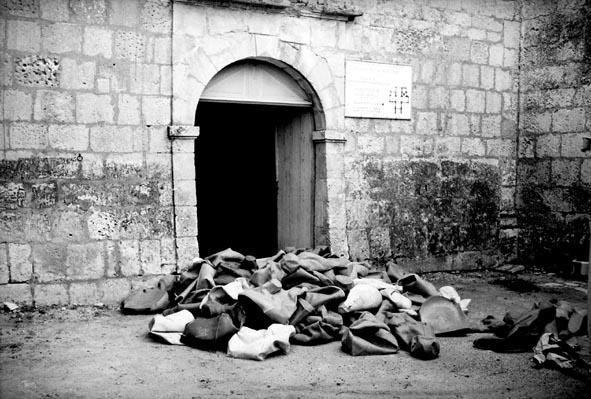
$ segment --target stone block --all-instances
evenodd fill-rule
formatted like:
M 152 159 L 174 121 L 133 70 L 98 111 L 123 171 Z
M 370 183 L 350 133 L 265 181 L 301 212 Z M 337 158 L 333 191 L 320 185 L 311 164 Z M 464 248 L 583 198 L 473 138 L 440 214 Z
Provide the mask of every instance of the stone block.
M 479 41 L 473 41 L 471 45 L 471 62 L 478 64 L 487 64 L 489 59 L 489 47 L 487 43 Z
M 515 150 L 515 142 L 511 139 L 492 139 L 486 141 L 487 147 L 487 156 L 496 157 L 513 157 Z
M 485 150 L 485 144 L 481 139 L 477 138 L 463 138 L 462 141 L 461 150 L 462 154 L 469 156 L 484 156 L 486 151 Z
M 521 23 L 517 21 L 504 21 L 503 38 L 503 42 L 506 47 L 511 48 L 515 48 L 515 49 L 519 48 L 520 40 Z
M 69 304 L 69 296 L 67 290 L 67 285 L 64 283 L 60 284 L 42 284 L 34 285 L 33 288 L 34 296 L 33 294 L 34 301 L 36 306 L 55 305 L 64 305 Z
M 105 94 L 98 95 L 91 93 L 78 93 L 76 96 L 76 114 L 78 123 L 98 123 L 100 122 L 113 123 L 114 117 L 114 108 L 111 95 Z
M 154 62 L 158 64 L 170 65 L 172 61 L 171 51 L 172 47 L 172 42 L 170 37 L 154 37 Z
M 576 108 L 572 109 L 560 109 L 555 111 L 552 115 L 552 125 L 553 131 L 558 132 L 562 132 L 567 133 L 583 131 L 585 130 L 585 122 L 586 112 L 584 108 Z
M 581 165 L 581 183 L 586 185 L 591 186 L 591 159 L 584 159 Z
M 384 138 L 380 136 L 360 135 L 357 139 L 357 148 L 360 153 L 382 153 L 384 150 Z
M 60 77 L 61 79 L 61 87 L 66 89 L 85 90 L 90 90 L 94 89 L 94 83 L 96 68 L 95 62 L 83 62 L 79 63 L 72 59 L 64 58 L 62 61 L 62 69 Z
M 495 89 L 498 91 L 509 91 L 513 90 L 514 81 L 512 76 L 509 71 L 498 68 L 495 71 Z
M 432 109 L 441 108 L 445 109 L 449 108 L 449 90 L 445 87 L 436 86 L 432 88 L 430 92 L 429 101 L 429 107 Z
M 49 139 L 49 146 L 54 149 L 61 150 L 84 151 L 88 150 L 89 146 L 89 129 L 83 125 L 49 125 L 48 131 Z M 93 176 L 97 176 L 94 173 Z
M 500 44 L 494 44 L 496 45 L 491 45 L 489 51 L 490 55 L 489 57 L 488 64 L 492 66 L 503 66 L 504 60 L 504 46 Z
M 39 7 L 40 5 L 41 18 L 44 19 L 54 21 L 64 22 L 69 20 L 69 11 L 68 0 L 45 0 L 40 2 Z
M 465 94 L 463 90 L 452 90 L 450 96 L 450 101 L 451 109 L 457 111 L 461 112 L 465 111 L 465 105 L 466 103 Z
M 523 137 L 518 137 L 518 158 L 533 158 L 535 154 L 535 140 L 529 137 L 525 137 L 521 136 Z
M 140 102 L 139 97 L 125 94 L 119 94 L 118 101 L 118 119 L 117 117 L 118 124 L 125 125 L 140 125 Z
M 580 164 L 578 160 L 570 160 L 556 159 L 552 161 L 552 174 L 551 176 L 553 184 L 560 186 L 571 186 L 579 183 L 580 169 Z
M 59 67 L 60 63 L 58 58 L 45 56 L 31 55 L 33 56 L 20 57 L 15 59 L 14 77 L 16 82 L 22 85 L 32 87 L 55 87 L 59 86 Z
M 0 186 L 0 208 L 9 209 L 16 209 L 26 207 L 28 207 L 30 201 L 27 197 L 27 191 L 23 183 L 17 182 L 3 182 Z
M 83 160 L 81 163 L 81 178 L 87 180 L 96 180 L 104 178 L 104 159 L 102 154 L 85 153 L 83 156 Z M 88 145 L 89 139 L 87 139 L 87 147 Z
M 462 70 L 463 68 L 462 79 L 462 83 L 464 86 L 475 87 L 480 87 L 480 68 L 478 65 L 468 64 L 464 64 Z
M 489 90 L 494 88 L 495 69 L 492 67 L 484 65 L 480 67 L 480 74 L 481 78 L 479 87 Z
M 310 44 L 311 31 L 310 20 L 306 18 L 299 18 L 289 17 L 284 20 L 281 26 L 279 35 L 279 39 L 287 42 L 305 44 Z
M 487 91 L 486 94 L 486 107 L 485 112 L 488 113 L 500 113 L 502 108 L 502 95 L 498 93 Z
M 106 58 L 112 58 L 112 43 L 113 33 L 111 30 L 99 27 L 87 26 L 84 30 L 84 38 L 83 53 L 88 56 L 102 56 Z
M 118 266 L 120 274 L 123 276 L 136 276 L 140 274 L 141 267 L 140 262 L 140 251 L 139 242 L 136 240 L 123 240 L 118 242 L 119 260 Z
M 459 61 L 467 61 L 470 59 L 471 41 L 466 38 L 459 38 L 451 38 L 448 43 L 449 53 L 452 59 Z
M 427 85 L 417 85 L 413 88 L 412 95 L 412 105 L 413 109 L 427 108 L 428 98 L 428 94 L 429 90 Z
M 546 134 L 537 136 L 535 147 L 535 152 L 538 157 L 560 157 L 560 136 L 558 135 Z
M 561 155 L 564 157 L 581 157 L 581 149 L 583 142 L 583 138 L 589 136 L 585 134 L 581 133 L 579 134 L 563 134 L 561 137 Z
M 34 118 L 36 121 L 69 123 L 74 122 L 74 99 L 72 94 L 53 90 L 38 90 L 35 101 L 34 110 Z
M 74 24 L 62 23 L 56 23 L 42 27 L 42 44 L 45 51 L 58 54 L 72 52 L 80 52 L 81 50 L 82 35 L 80 26 Z
M 6 13 L 10 15 L 24 17 L 33 18 L 37 18 L 39 15 L 39 11 L 35 0 L 5 0 L 0 6 L 0 10 L 2 14 Z
M 107 13 L 107 9 L 106 0 L 70 0 L 70 9 L 72 13 L 73 20 L 77 22 L 89 24 L 102 24 L 106 21 Z
M 468 112 L 483 113 L 485 110 L 485 91 L 470 89 L 466 91 L 466 109 Z
M 197 202 L 196 196 L 195 181 L 193 180 L 182 180 L 176 181 L 175 179 L 173 193 L 174 201 L 175 206 L 196 206 Z
M 121 25 L 129 27 L 136 27 L 139 23 L 140 7 L 139 0 L 112 0 L 111 3 L 110 24 L 113 25 Z
M 101 293 L 101 302 L 107 305 L 114 305 L 119 304 L 129 295 L 131 288 L 131 284 L 129 280 L 120 278 L 118 279 L 108 279 L 102 280 L 98 282 L 99 289 Z
M 10 50 L 18 50 L 18 51 L 35 53 L 39 52 L 41 45 L 41 30 L 39 25 L 35 22 L 16 20 L 7 20 L 7 48 Z
M 75 305 L 91 305 L 96 304 L 102 302 L 102 294 L 100 290 L 98 282 L 71 282 L 69 289 L 69 294 L 70 304 Z
M 171 98 L 162 96 L 144 96 L 142 99 L 142 112 L 143 120 L 146 125 L 171 125 Z
M 418 78 L 419 81 L 423 83 L 430 84 L 433 82 L 434 75 L 436 70 L 436 66 L 433 62 L 429 60 L 425 60 L 421 65 L 420 70 L 420 74 Z
M 501 134 L 501 125 L 502 117 L 499 115 L 486 115 L 482 117 L 481 129 L 482 127 L 482 135 L 486 137 L 499 137 Z
M 9 121 L 27 121 L 31 120 L 32 112 L 32 96 L 28 93 L 18 90 L 3 90 L 3 112 L 4 120 Z
M 162 274 L 161 266 L 160 251 L 160 240 L 141 240 L 140 243 L 140 255 L 141 273 L 145 275 L 158 275 Z
M 524 113 L 524 114 L 521 120 L 522 128 L 526 130 L 538 133 L 545 132 L 551 132 L 552 112 L 543 112 L 539 113 L 535 112 Z
M 458 63 L 450 63 L 447 72 L 447 81 L 448 85 L 455 86 L 460 85 L 462 82 L 462 64 Z
M 435 137 L 435 146 L 434 153 L 436 156 L 447 157 L 452 157 L 456 156 L 460 154 L 461 146 L 461 137 Z
M 0 84 L 7 86 L 12 86 L 14 80 L 13 78 L 15 73 L 14 69 L 17 61 L 13 64 L 12 57 L 6 52 L 2 52 L 0 55 Z M 3 24 L 3 20 L 0 20 L 0 30 L 4 28 Z M 2 40 L 2 33 L 0 32 L 0 40 Z M 22 69 L 18 75 L 22 75 Z
M 73 280 L 82 280 L 97 279 L 105 277 L 105 270 L 104 247 L 103 242 L 91 242 L 82 244 L 69 244 L 67 247 L 67 255 L 65 261 L 66 271 L 68 279 Z
M 115 38 L 115 58 L 138 62 L 143 61 L 145 51 L 144 36 L 136 32 L 130 31 L 117 31 Z
M 144 174 L 143 161 L 142 153 L 135 152 L 130 154 L 110 154 L 106 157 L 105 166 L 105 174 L 107 178 L 117 180 L 143 178 Z
M 160 241 L 160 248 L 161 250 L 160 257 L 163 264 L 176 264 L 176 247 L 174 238 L 162 238 Z
M 1 243 L 0 246 L 0 285 L 7 284 L 10 280 L 10 273 L 8 259 L 8 255 L 7 251 L 8 245 L 7 243 Z
M 437 113 L 433 112 L 417 112 L 416 120 L 417 118 L 416 126 L 416 130 L 418 134 L 425 135 L 435 135 L 439 132 L 438 128 L 437 117 Z
M 58 280 L 62 280 L 66 278 L 66 269 L 65 265 L 66 253 L 66 248 L 64 245 L 54 244 L 37 244 L 32 247 L 32 253 L 31 257 L 33 265 L 34 275 L 34 279 L 39 282 L 49 282 Z
M 349 245 L 349 251 L 350 257 L 352 261 L 361 261 L 366 260 L 370 258 L 370 251 L 368 235 L 366 229 L 357 229 L 353 230 L 347 230 L 347 237 Z
M 8 301 L 20 304 L 33 304 L 33 298 L 31 290 L 31 286 L 28 284 L 2 284 L 0 287 L 0 302 Z
M 10 134 L 10 149 L 42 149 L 46 148 L 48 143 L 47 126 L 45 125 L 21 122 L 10 123 L 9 136 Z
M 96 240 L 113 239 L 119 239 L 119 225 L 117 216 L 110 212 L 93 210 L 88 217 L 87 223 L 87 227 L 90 239 Z
M 82 241 L 86 239 L 86 223 L 85 214 L 78 212 L 67 210 L 57 212 L 53 212 L 52 231 L 53 242 Z
M 423 137 L 413 136 L 408 136 L 404 135 L 400 137 L 400 150 L 401 154 L 405 154 L 409 156 L 422 156 L 424 152 L 425 142 Z
M 191 207 L 176 207 L 175 210 L 176 216 L 176 237 L 197 237 L 197 211 L 196 207 L 189 206 Z
M 99 93 L 107 93 L 111 91 L 110 88 L 110 80 L 105 78 L 97 78 L 96 81 L 96 88 Z
M 172 27 L 172 2 L 153 0 L 147 0 L 142 9 L 141 14 L 141 23 L 143 28 L 149 31 L 159 33 L 167 33 L 171 31 Z
M 517 49 L 511 49 L 505 48 L 504 51 L 503 66 L 509 68 L 513 68 L 518 66 L 519 60 L 519 54 Z
M 487 33 L 485 30 L 476 28 L 470 28 L 466 30 L 466 35 L 472 40 L 485 40 L 487 37 Z
M 176 239 L 178 263 L 179 270 L 192 264 L 192 260 L 197 256 L 208 256 L 205 254 L 200 254 L 197 239 L 196 237 L 182 237 Z

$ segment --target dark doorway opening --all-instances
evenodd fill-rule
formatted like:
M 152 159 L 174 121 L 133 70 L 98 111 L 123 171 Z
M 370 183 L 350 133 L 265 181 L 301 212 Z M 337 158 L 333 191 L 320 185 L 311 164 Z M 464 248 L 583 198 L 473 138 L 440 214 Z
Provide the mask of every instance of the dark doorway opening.
M 195 157 L 198 221 L 198 235 L 201 255 L 206 256 L 226 248 L 231 248 L 239 252 L 259 257 L 268 256 L 277 251 L 277 188 L 275 150 L 275 135 L 277 119 L 286 113 L 279 107 L 259 105 L 231 104 L 200 102 L 197 110 L 196 123 L 200 128 L 200 137 L 196 140 Z

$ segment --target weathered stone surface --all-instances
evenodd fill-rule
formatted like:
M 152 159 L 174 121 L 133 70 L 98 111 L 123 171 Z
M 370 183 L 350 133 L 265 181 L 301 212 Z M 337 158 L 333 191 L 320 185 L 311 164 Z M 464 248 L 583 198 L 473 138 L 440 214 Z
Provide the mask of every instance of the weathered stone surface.
M 142 274 L 150 275 L 153 274 L 157 275 L 162 274 L 161 262 L 160 253 L 160 240 L 141 240 L 140 243 L 140 262 L 141 266 Z
M 107 279 L 98 281 L 99 289 L 102 293 L 101 302 L 108 305 L 113 305 L 120 304 L 123 299 L 129 295 L 131 289 L 131 285 L 128 279 Z
M 34 119 L 38 121 L 49 122 L 59 122 L 70 123 L 74 121 L 74 98 L 72 94 L 53 90 L 38 90 L 35 101 L 34 114 Z
M 81 50 L 82 35 L 80 26 L 72 24 L 62 23 L 56 23 L 42 27 L 42 44 L 44 50 L 53 53 L 57 53 L 80 52 Z
M 141 17 L 141 23 L 143 28 L 149 31 L 160 33 L 166 33 L 170 31 L 172 27 L 172 9 L 170 1 L 152 0 L 147 0 L 142 8 Z
M 95 123 L 100 122 L 113 123 L 114 115 L 114 109 L 112 95 L 98 95 L 90 93 L 78 93 L 76 96 L 76 115 L 78 123 Z M 91 131 L 91 138 L 92 136 L 92 130 Z
M 9 268 L 7 248 L 8 248 L 8 244 L 4 243 L 0 243 L 0 286 L 8 283 L 10 279 L 10 272 Z
M 128 125 L 136 125 L 140 123 L 140 101 L 138 97 L 124 94 L 120 94 L 118 101 L 118 118 L 117 120 L 119 124 Z
M 30 94 L 17 90 L 5 90 L 3 93 L 3 110 L 4 120 L 13 121 L 27 121 L 31 120 L 32 112 L 32 97 Z
M 69 303 L 69 297 L 66 284 L 41 284 L 33 286 L 34 297 L 34 301 L 36 305 L 65 305 Z
M 83 62 L 79 63 L 75 60 L 67 58 L 63 58 L 61 64 L 62 68 L 61 79 L 61 87 L 66 89 L 85 90 L 89 90 L 94 89 L 94 83 L 96 68 L 95 62 Z
M 64 150 L 83 151 L 88 150 L 89 144 L 89 129 L 83 125 L 49 125 L 48 130 L 49 144 L 51 148 L 59 150 Z
M 121 25 L 131 27 L 137 26 L 139 22 L 140 7 L 139 0 L 115 0 L 111 2 L 112 13 L 111 11 L 110 16 L 110 24 L 115 25 Z
M 32 253 L 31 257 L 34 270 L 34 276 L 35 280 L 42 283 L 65 279 L 67 274 L 65 265 L 66 257 L 66 247 L 58 244 L 39 244 L 32 247 Z
M 15 59 L 15 78 L 16 82 L 24 86 L 39 87 L 55 87 L 59 86 L 59 74 L 58 72 L 60 63 L 58 58 L 52 57 L 44 57 L 35 55 Z
M 31 255 L 31 247 L 27 244 L 8 244 L 8 261 L 10 269 L 10 283 L 16 283 L 27 282 L 31 279 L 33 271 L 30 257 Z
M 48 20 L 64 22 L 69 20 L 69 11 L 68 0 L 44 0 L 39 2 L 41 17 Z
M 141 62 L 143 60 L 145 49 L 144 42 L 144 38 L 141 34 L 131 31 L 117 31 L 115 37 L 115 57 L 119 59 L 123 59 L 131 61 Z
M 48 141 L 47 125 L 27 123 L 23 122 L 18 122 L 10 124 L 10 147 L 13 149 L 43 149 L 47 147 Z
M 39 16 L 39 10 L 35 0 L 5 0 L 0 6 L 0 11 L 11 15 L 31 18 L 35 18 Z
M 142 116 L 146 125 L 169 125 L 171 122 L 171 116 L 170 110 L 171 108 L 171 97 L 166 97 L 144 96 L 142 100 Z
M 71 211 L 62 211 L 54 215 L 52 222 L 52 237 L 54 242 L 62 242 L 83 241 L 87 238 L 85 225 L 86 221 L 85 215 L 83 213 Z
M 96 24 L 101 24 L 105 22 L 107 15 L 107 6 L 105 0 L 70 0 L 69 6 L 74 20 L 81 23 Z
M 112 55 L 112 40 L 113 34 L 111 30 L 98 27 L 88 26 L 84 30 L 84 35 L 83 54 L 90 56 L 95 56 L 99 55 L 110 59 Z
M 97 279 L 105 277 L 105 272 L 104 249 L 103 243 L 97 242 L 95 243 L 91 242 L 82 244 L 68 244 L 67 251 L 65 260 L 66 274 L 69 280 L 80 280 Z
M 39 25 L 32 21 L 8 20 L 7 23 L 7 47 L 8 49 L 34 53 L 39 51 L 41 46 L 41 30 Z
M 118 269 L 122 276 L 136 276 L 140 274 L 141 270 L 140 258 L 139 241 L 135 240 L 127 240 L 118 242 L 119 256 L 119 265 Z

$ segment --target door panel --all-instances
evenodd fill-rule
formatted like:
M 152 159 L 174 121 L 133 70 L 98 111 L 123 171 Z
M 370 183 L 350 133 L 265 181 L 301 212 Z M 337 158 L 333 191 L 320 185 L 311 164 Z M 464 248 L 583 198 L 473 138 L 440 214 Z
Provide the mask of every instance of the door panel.
M 279 247 L 292 246 L 299 247 L 313 247 L 314 193 L 314 150 L 312 141 L 313 121 L 310 112 L 292 111 L 284 121 L 278 124 L 276 131 L 276 146 L 278 197 L 277 201 L 278 243 Z

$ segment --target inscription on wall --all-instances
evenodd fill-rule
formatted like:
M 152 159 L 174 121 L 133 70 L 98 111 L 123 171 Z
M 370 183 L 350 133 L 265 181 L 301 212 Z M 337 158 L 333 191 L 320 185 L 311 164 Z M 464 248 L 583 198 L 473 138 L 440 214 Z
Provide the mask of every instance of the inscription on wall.
M 345 91 L 345 117 L 353 117 L 395 119 L 411 119 L 412 68 L 408 66 L 348 60 L 346 64 Z

